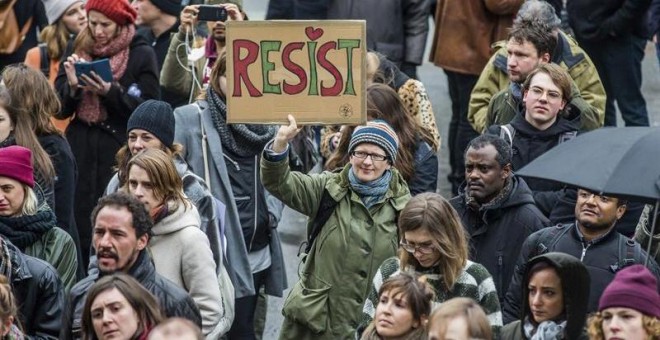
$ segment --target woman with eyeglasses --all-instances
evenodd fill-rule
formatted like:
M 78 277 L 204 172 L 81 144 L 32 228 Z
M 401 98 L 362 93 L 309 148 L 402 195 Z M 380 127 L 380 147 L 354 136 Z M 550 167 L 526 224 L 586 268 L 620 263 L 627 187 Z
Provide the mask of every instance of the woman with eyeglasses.
M 493 280 L 489 272 L 481 265 L 468 260 L 468 249 L 466 235 L 456 212 L 448 201 L 438 194 L 432 193 L 423 193 L 412 198 L 401 212 L 398 222 L 401 249 L 398 257 L 391 257 L 383 262 L 377 272 L 366 301 L 363 306 L 362 321 L 358 330 L 358 336 L 373 319 L 378 301 L 378 294 L 382 282 L 400 272 L 413 272 L 419 275 L 425 275 L 428 279 L 428 283 L 435 289 L 436 295 L 433 301 L 434 307 L 450 299 L 457 297 L 466 297 L 477 301 L 486 314 L 494 334 L 498 334 L 502 324 L 501 309 Z
M 361 308 L 379 264 L 396 253 L 398 240 L 396 222 L 396 217 L 410 197 L 408 188 L 400 173 L 391 165 L 397 160 L 399 140 L 392 127 L 382 120 L 369 121 L 366 126 L 358 126 L 352 135 L 348 149 L 350 155 L 348 164 L 339 172 L 328 172 L 310 175 L 290 170 L 288 160 L 289 142 L 299 131 L 294 118 L 289 115 L 289 126 L 281 126 L 274 140 L 267 145 L 261 161 L 261 177 L 265 188 L 289 207 L 309 217 L 307 231 L 320 229 L 307 254 L 303 255 L 299 273 L 300 280 L 294 285 L 285 302 L 282 311 L 285 318 L 280 334 L 280 339 L 347 339 L 352 337 L 360 319 Z

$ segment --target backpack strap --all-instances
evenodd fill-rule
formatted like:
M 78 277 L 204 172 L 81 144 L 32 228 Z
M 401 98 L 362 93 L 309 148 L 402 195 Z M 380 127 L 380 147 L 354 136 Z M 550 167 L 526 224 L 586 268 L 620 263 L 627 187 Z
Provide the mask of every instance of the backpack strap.
M 42 72 L 46 77 L 47 78 L 49 78 L 50 70 L 50 63 L 49 61 L 47 47 L 45 43 L 41 43 L 37 46 L 39 47 L 40 61 L 40 68 Z
M 509 145 L 512 146 L 513 144 L 513 140 L 515 136 L 516 132 L 515 128 L 510 124 L 505 124 L 507 125 L 501 125 L 500 128 L 500 138 L 505 139 L 503 140 L 508 141 Z
M 546 228 L 541 234 L 537 241 L 537 245 L 534 253 L 529 256 L 530 259 L 536 256 L 544 254 L 553 250 L 556 245 L 563 235 L 570 230 L 570 224 L 558 224 L 554 227 Z
M 559 137 L 558 144 L 574 139 L 577 135 L 577 131 L 570 131 L 562 133 Z
M 626 237 L 622 235 L 618 235 L 618 262 L 610 266 L 611 270 L 615 273 L 624 268 L 633 264 L 637 263 L 641 263 L 641 249 L 633 240 Z
M 304 253 L 308 254 L 310 251 L 315 240 L 326 223 L 334 211 L 337 205 L 337 203 L 327 190 L 328 189 L 324 189 L 322 194 L 320 203 L 318 208 L 317 213 L 313 220 L 311 230 L 307 240 L 301 244 L 301 250 L 304 245 Z

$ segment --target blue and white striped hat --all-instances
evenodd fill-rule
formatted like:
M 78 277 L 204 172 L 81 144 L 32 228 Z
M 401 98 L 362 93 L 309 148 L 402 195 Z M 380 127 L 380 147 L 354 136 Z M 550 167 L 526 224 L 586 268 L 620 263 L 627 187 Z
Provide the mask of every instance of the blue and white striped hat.
M 395 162 L 398 150 L 399 141 L 395 132 L 389 124 L 383 120 L 377 119 L 378 120 L 368 121 L 366 125 L 357 127 L 352 134 L 349 146 L 349 153 L 351 153 L 357 145 L 364 143 L 370 143 L 379 146 L 386 152 L 387 156 L 391 159 L 392 163 Z

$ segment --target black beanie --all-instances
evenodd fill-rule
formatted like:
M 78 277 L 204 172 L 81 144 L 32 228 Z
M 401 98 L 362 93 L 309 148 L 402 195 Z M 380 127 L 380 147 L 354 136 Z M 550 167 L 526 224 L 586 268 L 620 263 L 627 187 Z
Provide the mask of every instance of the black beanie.
M 142 129 L 148 131 L 161 141 L 160 142 L 169 148 L 172 146 L 174 140 L 175 120 L 172 107 L 166 102 L 155 100 L 147 100 L 137 107 L 130 117 L 127 123 L 127 133 L 134 129 Z
M 178 17 L 182 9 L 180 0 L 150 0 L 154 6 L 155 6 L 165 13 L 171 15 Z

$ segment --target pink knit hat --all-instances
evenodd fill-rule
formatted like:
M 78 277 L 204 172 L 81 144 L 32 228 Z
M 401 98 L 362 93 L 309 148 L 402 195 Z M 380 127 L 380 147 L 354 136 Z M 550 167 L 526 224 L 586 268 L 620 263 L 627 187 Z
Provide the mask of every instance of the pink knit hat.
M 14 146 L 0 148 L 0 176 L 11 178 L 34 188 L 34 179 L 32 163 L 32 155 L 30 150 L 21 146 Z
M 120 26 L 126 26 L 124 25 L 134 24 L 137 17 L 137 13 L 127 0 L 88 0 L 85 7 L 88 12 L 92 10 L 98 11 Z
M 623 307 L 633 309 L 649 316 L 660 318 L 660 296 L 658 292 L 657 280 L 654 276 L 647 268 L 642 265 L 637 264 L 624 268 L 617 273 L 614 279 L 607 287 L 601 296 L 599 303 L 599 311 L 612 307 Z

